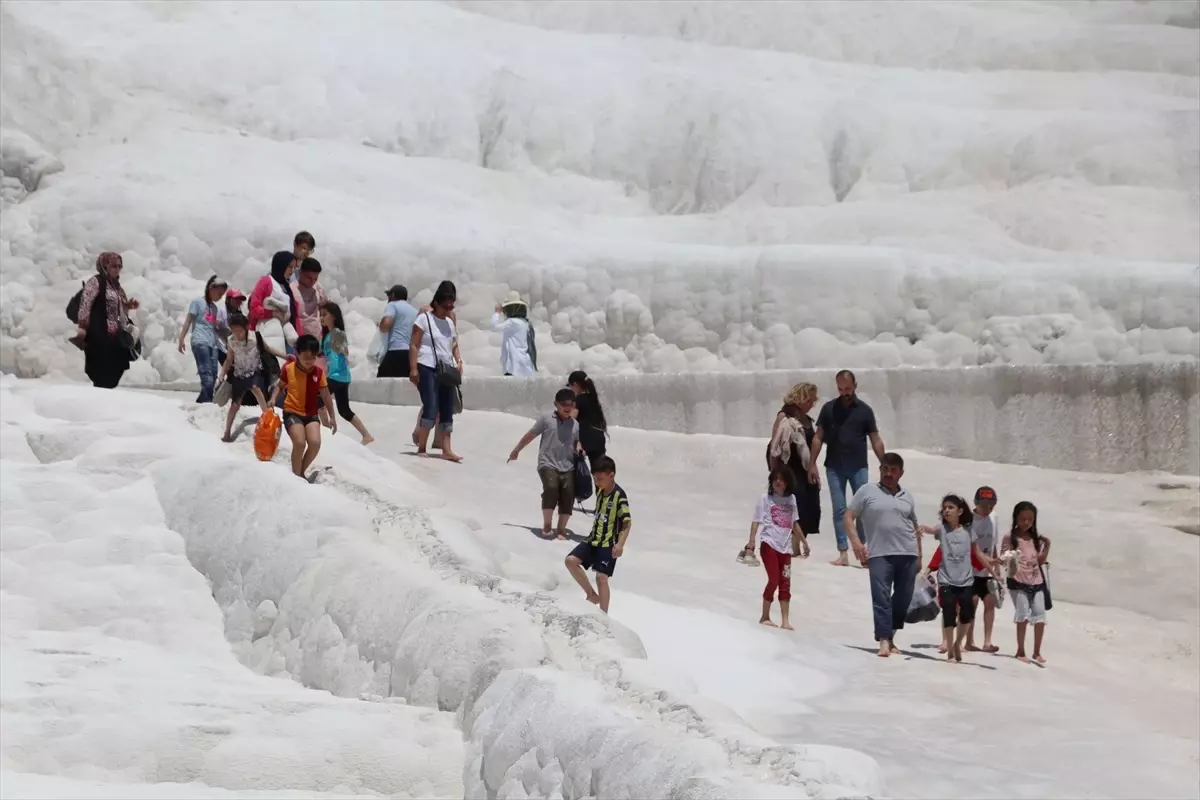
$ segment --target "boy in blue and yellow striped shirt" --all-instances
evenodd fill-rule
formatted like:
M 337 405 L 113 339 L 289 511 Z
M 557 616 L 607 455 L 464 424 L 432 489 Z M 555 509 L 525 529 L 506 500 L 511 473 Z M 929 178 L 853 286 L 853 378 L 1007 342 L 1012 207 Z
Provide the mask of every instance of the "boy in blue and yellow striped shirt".
M 591 471 L 597 487 L 595 516 L 591 534 L 588 540 L 577 545 L 564 562 L 570 573 L 585 592 L 588 601 L 599 606 L 603 612 L 608 613 L 610 597 L 609 578 L 613 575 L 616 560 L 622 555 L 631 529 L 632 522 L 627 494 L 615 481 L 615 463 L 611 458 L 604 456 L 596 459 Z M 589 568 L 596 572 L 596 590 L 592 587 L 586 572 Z

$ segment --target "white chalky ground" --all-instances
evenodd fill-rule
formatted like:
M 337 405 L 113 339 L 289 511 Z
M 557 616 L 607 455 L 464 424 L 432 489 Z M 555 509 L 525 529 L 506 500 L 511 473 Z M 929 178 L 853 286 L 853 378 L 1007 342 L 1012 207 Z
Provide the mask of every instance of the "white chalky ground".
M 3 726 L 0 747 L 3 796 L 254 796 L 250 790 L 334 795 L 462 796 L 464 752 L 453 713 L 354 698 L 374 677 L 364 663 L 395 650 L 389 680 L 418 701 L 429 692 L 429 673 L 404 662 L 426 657 L 387 638 L 400 623 L 390 610 L 376 629 L 350 613 L 356 600 L 386 610 L 380 598 L 414 585 L 469 609 L 446 633 L 492 614 L 475 588 L 433 574 L 444 554 L 397 545 L 357 567 L 351 556 L 383 535 L 359 524 L 361 482 L 398 505 L 431 508 L 433 538 L 475 572 L 508 578 L 496 586 L 509 596 L 547 589 L 553 598 L 531 618 L 507 606 L 493 628 L 531 652 L 544 645 L 549 667 L 596 686 L 634 724 L 678 737 L 667 718 L 650 721 L 645 696 L 607 683 L 602 670 L 589 672 L 589 640 L 559 638 L 550 620 L 561 613 L 595 614 L 560 564 L 572 544 L 540 541 L 534 450 L 507 467 L 503 460 L 529 421 L 492 412 L 465 414 L 455 440 L 463 465 L 415 459 L 408 444 L 413 408 L 358 406 L 379 443 L 366 451 L 351 431 L 327 440 L 319 464 L 332 466 L 331 484 L 311 486 L 285 476 L 286 444 L 270 466 L 255 463 L 247 435 L 230 447 L 220 444 L 217 408 L 194 409 L 182 395 L 116 393 L 4 380 L 0 405 L 2 474 Z M 1156 475 L 1095 475 L 951 460 L 909 452 L 905 481 L 929 518 L 945 491 L 968 494 L 983 482 L 998 489 L 1002 510 L 1025 498 L 1041 506 L 1041 531 L 1052 537 L 1055 601 L 1045 642 L 1046 669 L 1015 662 L 1009 606 L 997 615 L 999 656 L 970 655 L 960 668 L 936 660 L 937 623 L 907 628 L 900 642 L 908 656 L 881 660 L 873 656 L 865 572 L 826 566 L 834 548 L 828 508 L 810 560 L 795 567 L 792 634 L 756 625 L 763 572 L 733 562 L 762 482 L 762 441 L 617 430 L 610 449 L 632 501 L 635 530 L 614 578 L 613 619 L 637 633 L 649 659 L 623 662 L 625 680 L 683 697 L 711 723 L 696 739 L 727 731 L 731 712 L 759 734 L 783 745 L 831 745 L 860 751 L 879 765 L 838 750 L 812 750 L 803 789 L 820 797 L 823 785 L 899 797 L 1190 797 L 1200 781 L 1196 719 L 1200 709 L 1196 577 L 1200 539 L 1170 527 L 1195 519 L 1196 479 Z M 271 553 L 252 563 L 241 550 L 274 518 L 307 505 L 317 533 L 264 539 Z M 280 619 L 290 616 L 290 632 L 238 610 L 243 594 L 281 592 Z M 779 782 L 737 755 L 721 765 L 742 778 Z M 454 677 L 440 667 L 437 704 L 456 703 Z M 212 590 L 185 559 L 183 539 L 167 526 L 186 529 L 187 552 L 215 579 Z M 334 626 L 302 615 L 322 603 Z M 303 688 L 288 675 L 352 698 Z M 276 586 L 284 561 L 295 582 Z M 585 534 L 589 519 L 579 515 L 570 528 Z M 279 678 L 257 677 L 242 661 Z

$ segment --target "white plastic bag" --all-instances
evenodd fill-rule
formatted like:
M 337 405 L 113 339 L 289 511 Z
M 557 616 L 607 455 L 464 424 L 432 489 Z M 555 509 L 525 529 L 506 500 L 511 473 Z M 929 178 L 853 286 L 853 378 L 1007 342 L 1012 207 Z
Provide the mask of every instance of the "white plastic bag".
M 906 622 L 912 624 L 934 620 L 941 611 L 937 601 L 937 589 L 929 575 L 918 576 L 906 616 Z
M 276 317 L 261 320 L 258 325 L 256 331 L 262 336 L 265 346 L 276 353 L 286 353 L 288 343 L 285 327 Z M 294 337 L 295 332 L 293 327 L 292 332 Z M 292 327 L 288 323 L 286 327 Z
M 368 358 L 372 365 L 377 367 L 382 361 L 386 355 L 388 342 L 385 334 L 377 330 L 368 349 Z

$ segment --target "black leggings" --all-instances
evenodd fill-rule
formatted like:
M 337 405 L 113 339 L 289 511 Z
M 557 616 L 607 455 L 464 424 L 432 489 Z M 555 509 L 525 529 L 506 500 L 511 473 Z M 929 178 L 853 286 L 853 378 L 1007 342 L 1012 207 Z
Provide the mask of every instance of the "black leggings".
M 334 397 L 338 413 L 343 419 L 352 423 L 356 415 L 350 408 L 349 393 L 349 383 L 328 379 L 327 381 L 330 391 Z

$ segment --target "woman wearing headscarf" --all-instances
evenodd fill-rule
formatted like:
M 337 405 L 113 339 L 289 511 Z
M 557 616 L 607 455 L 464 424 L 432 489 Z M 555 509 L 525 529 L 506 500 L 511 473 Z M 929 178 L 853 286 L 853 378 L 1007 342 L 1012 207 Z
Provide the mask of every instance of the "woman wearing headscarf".
M 81 292 L 77 318 L 77 334 L 71 341 L 85 353 L 85 372 L 96 388 L 116 388 L 134 355 L 138 332 L 129 320 L 128 312 L 139 307 L 138 301 L 128 298 L 120 283 L 123 261 L 120 253 L 104 252 L 96 259 L 97 274 L 85 282 Z
M 272 256 L 271 273 L 259 279 L 251 293 L 249 304 L 249 319 L 251 330 L 257 330 L 259 325 L 270 320 L 277 320 L 283 330 L 284 342 L 275 341 L 273 349 L 283 352 L 290 343 L 286 341 L 287 329 L 283 327 L 289 323 L 294 324 L 299 318 L 298 309 L 289 282 L 296 266 L 296 258 L 291 251 L 279 251 Z M 292 333 L 296 332 L 293 326 Z
M 492 329 L 502 332 L 501 353 L 501 364 L 506 376 L 528 377 L 536 375 L 536 351 L 532 326 L 527 317 L 527 307 L 517 292 L 511 292 L 503 303 L 497 304 L 492 320 Z

